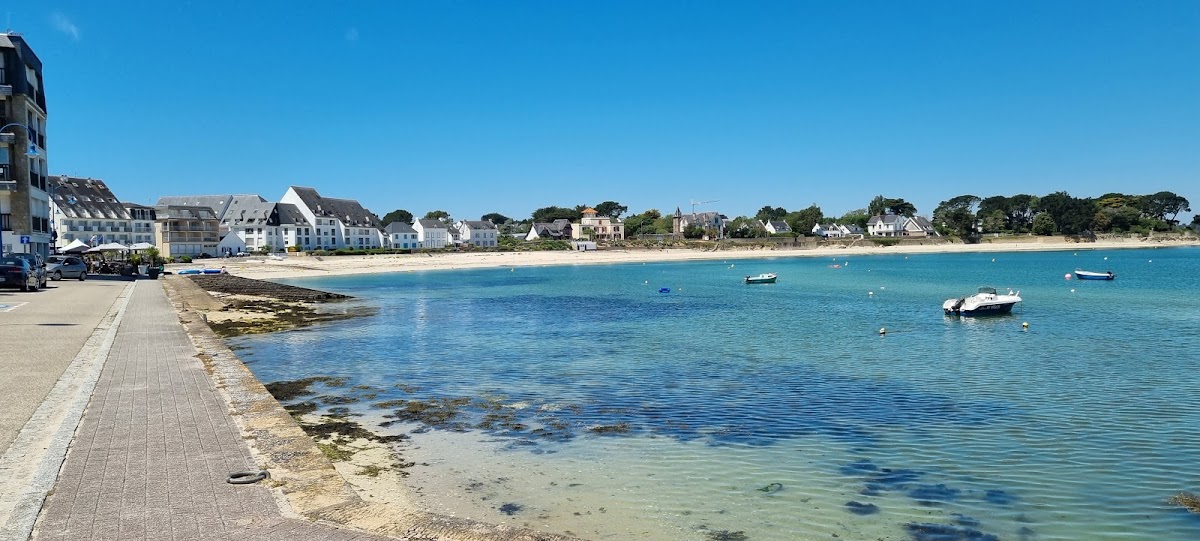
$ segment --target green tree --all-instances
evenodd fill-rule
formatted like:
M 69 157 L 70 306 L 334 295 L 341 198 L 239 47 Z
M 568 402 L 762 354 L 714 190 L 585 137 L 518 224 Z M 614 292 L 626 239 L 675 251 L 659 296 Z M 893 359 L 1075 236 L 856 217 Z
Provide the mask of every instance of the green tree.
M 916 214 L 917 210 L 915 206 L 901 198 L 896 199 L 892 198 L 887 198 L 881 195 L 877 195 L 869 204 L 867 208 L 869 215 L 873 216 L 886 214 L 890 214 L 911 217 Z
M 1039 200 L 1037 196 L 1026 194 L 1019 194 L 1008 198 L 1007 202 L 1008 206 L 1007 214 L 1008 218 L 1008 228 L 1016 232 L 1021 232 L 1028 231 L 1032 223 Z
M 480 221 L 488 221 L 498 226 L 507 222 L 511 222 L 510 218 L 509 218 L 499 213 L 489 213 L 481 216 Z
M 1175 223 L 1177 215 L 1181 212 L 1190 212 L 1190 202 L 1185 198 L 1169 191 L 1162 191 L 1146 197 L 1145 203 L 1146 205 L 1145 211 L 1147 215 L 1171 223 Z M 1166 216 L 1170 214 L 1169 218 Z
M 867 209 L 868 216 L 876 216 L 883 215 L 887 210 L 887 204 L 889 200 L 882 195 L 878 195 L 869 202 Z
M 1087 231 L 1095 217 L 1096 209 L 1095 203 L 1090 199 L 1083 199 L 1072 197 L 1066 192 L 1056 192 L 1039 199 L 1038 208 L 1041 212 L 1049 214 L 1054 221 L 1057 230 L 1063 234 L 1070 235 L 1078 234 Z
M 781 219 L 788 214 L 787 210 L 782 207 L 771 207 L 770 205 L 766 205 L 757 212 L 754 218 L 760 222 L 764 222 Z
M 705 229 L 701 226 L 697 224 L 689 224 L 683 232 L 683 236 L 688 239 L 698 239 L 702 238 L 706 234 Z
M 745 216 L 739 216 L 731 221 L 726 230 L 726 234 L 732 238 L 759 238 L 768 236 L 767 231 L 757 219 Z
M 911 217 L 915 215 L 917 211 L 916 207 L 903 199 L 893 199 L 889 201 L 887 209 L 890 214 L 898 215 L 907 217 Z
M 532 215 L 533 222 L 538 223 L 543 223 L 552 222 L 558 219 L 566 219 L 572 222 L 577 222 L 581 217 L 581 212 L 586 206 L 578 207 L 574 209 L 570 208 L 554 206 L 549 206 L 535 210 Z
M 660 212 L 656 209 L 648 209 L 642 213 L 629 216 L 624 220 L 625 236 L 644 234 L 653 234 L 657 232 L 655 222 L 662 217 Z
M 987 214 L 982 216 L 982 232 L 987 233 L 996 233 L 1001 232 L 1007 228 L 1007 216 L 1003 210 L 996 209 Z
M 413 215 L 408 211 L 401 209 L 397 209 L 386 214 L 381 220 L 381 225 L 385 227 L 390 223 L 399 222 L 408 224 L 413 222 Z
M 600 216 L 606 216 L 614 218 L 619 218 L 623 214 L 628 211 L 628 207 L 620 204 L 614 201 L 605 201 L 593 207 Z
M 866 209 L 856 209 L 846 213 L 838 219 L 838 223 L 845 225 L 856 225 L 865 230 L 871 216 Z
M 933 222 L 942 234 L 950 234 L 966 240 L 972 238 L 976 232 L 975 228 L 976 216 L 974 208 L 982 200 L 978 197 L 973 195 L 961 195 L 939 203 L 933 214 Z
M 788 214 L 786 221 L 793 232 L 798 236 L 811 235 L 812 230 L 815 225 L 826 220 L 819 205 L 814 204 L 804 209 Z
M 1055 231 L 1055 223 L 1053 218 L 1047 213 L 1043 212 L 1036 215 L 1032 223 L 1032 231 L 1034 234 L 1046 236 L 1047 235 L 1052 235 Z
M 450 214 L 443 210 L 434 210 L 426 213 L 423 219 L 435 220 L 442 220 L 444 221 L 450 219 Z

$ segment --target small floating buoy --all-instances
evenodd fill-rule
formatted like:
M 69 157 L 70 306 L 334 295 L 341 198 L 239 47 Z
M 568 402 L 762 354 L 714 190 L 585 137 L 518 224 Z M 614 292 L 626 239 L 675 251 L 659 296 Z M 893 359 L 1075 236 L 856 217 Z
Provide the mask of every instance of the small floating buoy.
M 1108 258 L 1107 256 L 1106 256 L 1102 259 L 1106 261 Z
M 885 286 L 881 286 L 880 288 L 881 290 L 885 290 L 886 288 Z
M 1070 280 L 1072 279 L 1072 275 L 1069 273 L 1063 275 L 1065 280 Z
M 993 259 L 990 261 L 994 263 L 996 261 L 995 258 L 991 258 Z
M 1022 324 L 1022 328 L 1024 329 L 1028 329 L 1029 327 L 1029 323 L 1027 322 L 1023 322 Z
M 873 291 L 869 291 L 868 294 L 869 296 L 873 296 Z
M 882 335 L 886 335 L 887 331 L 885 327 L 881 327 L 879 330 L 879 333 L 882 337 Z
M 1148 263 L 1152 263 L 1152 260 L 1149 260 Z
M 1075 289 L 1071 289 L 1070 291 L 1071 293 L 1075 293 L 1076 291 Z
M 510 272 L 515 272 L 515 268 L 510 268 Z
M 648 280 L 647 280 L 643 282 L 645 283 L 644 284 L 648 285 Z

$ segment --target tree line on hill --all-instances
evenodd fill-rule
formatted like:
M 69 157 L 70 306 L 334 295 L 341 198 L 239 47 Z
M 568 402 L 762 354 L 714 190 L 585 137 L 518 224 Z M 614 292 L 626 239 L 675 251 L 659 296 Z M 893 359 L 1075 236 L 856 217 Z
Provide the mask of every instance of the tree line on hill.
M 1146 195 L 1109 193 L 1097 198 L 1078 198 L 1061 191 L 1042 196 L 1024 194 L 983 197 L 965 194 L 941 202 L 932 213 L 932 222 L 940 234 L 969 239 L 988 233 L 1035 234 L 1138 233 L 1145 234 L 1151 231 L 1167 231 L 1180 226 L 1179 214 L 1191 211 L 1189 200 L 1168 190 Z M 872 216 L 891 215 L 913 217 L 918 209 L 907 200 L 877 195 L 863 208 L 850 211 L 839 217 L 825 215 L 816 203 L 801 210 L 789 211 L 783 207 L 765 205 L 753 216 L 739 216 L 728 221 L 723 232 L 692 224 L 682 233 L 688 238 L 723 235 L 734 238 L 758 238 L 771 236 L 763 225 L 768 222 L 785 222 L 792 232 L 783 235 L 811 235 L 814 225 L 834 222 L 844 225 L 856 225 L 865 230 Z M 577 205 L 573 207 L 549 206 L 536 209 L 529 218 L 517 220 L 498 213 L 485 214 L 479 218 L 497 225 L 502 232 L 527 231 L 530 224 L 553 222 L 560 219 L 578 222 L 589 205 Z M 626 236 L 645 234 L 668 234 L 673 232 L 673 218 L 653 208 L 640 213 L 626 216 L 623 221 Z M 591 207 L 601 216 L 619 219 L 629 208 L 615 201 L 605 201 Z M 381 219 L 383 226 L 393 222 L 413 223 L 414 214 L 398 208 Z M 425 214 L 423 219 L 437 219 L 450 224 L 453 220 L 447 211 L 435 210 Z M 1189 224 L 1200 229 L 1200 215 L 1195 215 Z

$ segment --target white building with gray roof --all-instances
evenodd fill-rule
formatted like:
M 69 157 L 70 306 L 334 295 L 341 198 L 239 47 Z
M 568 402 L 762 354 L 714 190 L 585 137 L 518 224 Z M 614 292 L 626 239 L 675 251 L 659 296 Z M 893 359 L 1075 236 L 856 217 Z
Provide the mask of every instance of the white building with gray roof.
M 312 226 L 313 232 L 310 243 L 301 242 L 303 249 L 326 248 L 332 249 L 343 248 L 351 248 L 362 249 L 383 247 L 384 235 L 380 228 L 380 219 L 361 205 L 357 200 L 323 197 L 312 187 L 290 186 L 279 202 L 293 204 Z
M 418 219 L 411 225 L 418 234 L 418 239 L 422 248 L 443 248 L 453 241 L 448 228 L 441 220 L 433 219 Z

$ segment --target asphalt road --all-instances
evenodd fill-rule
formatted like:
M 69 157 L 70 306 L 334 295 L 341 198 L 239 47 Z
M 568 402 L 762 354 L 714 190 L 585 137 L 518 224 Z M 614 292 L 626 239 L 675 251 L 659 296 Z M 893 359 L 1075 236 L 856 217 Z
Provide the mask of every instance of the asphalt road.
M 48 282 L 47 288 L 30 293 L 9 289 L 0 289 L 0 456 L 7 450 L 21 429 L 41 403 L 113 305 L 119 295 L 129 283 L 127 279 L 90 276 L 87 281 L 67 280 Z

